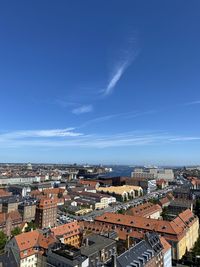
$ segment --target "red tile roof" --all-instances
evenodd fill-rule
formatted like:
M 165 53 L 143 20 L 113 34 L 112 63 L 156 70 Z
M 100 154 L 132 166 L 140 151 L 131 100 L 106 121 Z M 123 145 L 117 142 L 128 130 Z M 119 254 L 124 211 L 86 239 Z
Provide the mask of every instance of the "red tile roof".
M 70 237 L 74 235 L 76 235 L 80 233 L 80 227 L 77 222 L 73 222 L 69 223 L 62 225 L 56 227 L 51 229 L 51 231 L 55 236 L 59 236 Z
M 47 249 L 49 245 L 54 243 L 57 240 L 51 235 L 47 237 L 43 237 L 45 236 L 37 230 L 29 232 L 20 234 L 14 237 L 18 246 L 18 247 L 20 254 L 20 258 L 25 258 L 30 256 L 31 255 L 36 254 L 39 252 L 34 248 L 39 247 L 43 249 Z
M 120 227 L 124 226 L 130 228 L 145 231 L 154 231 L 163 234 L 172 236 L 172 235 L 177 239 L 183 235 L 185 230 L 186 229 L 189 222 L 192 223 L 197 219 L 194 215 L 190 210 L 187 210 L 182 213 L 178 215 L 179 219 L 175 219 L 174 221 L 167 221 L 151 219 L 137 216 L 123 215 L 122 214 L 106 213 L 101 216 L 95 217 L 95 221 L 104 223 L 105 224 L 116 225 Z M 183 222 L 184 223 L 180 223 L 180 218 Z
M 163 252 L 164 254 L 169 250 L 171 249 L 171 245 L 167 242 L 165 238 L 161 236 L 160 239 L 161 243 L 163 247 Z
M 152 204 L 154 203 L 147 202 L 147 203 L 139 205 L 130 209 L 125 213 L 128 215 L 137 216 L 148 217 L 156 212 L 162 212 L 162 208 L 157 204 Z

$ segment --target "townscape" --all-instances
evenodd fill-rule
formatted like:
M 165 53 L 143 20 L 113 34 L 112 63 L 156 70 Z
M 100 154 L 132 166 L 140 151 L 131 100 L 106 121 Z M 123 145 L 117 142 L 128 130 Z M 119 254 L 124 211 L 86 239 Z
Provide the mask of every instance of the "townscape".
M 199 219 L 200 179 L 189 174 L 198 173 L 198 167 L 188 168 L 167 169 L 154 167 L 134 167 L 129 177 L 122 176 L 112 177 L 112 168 L 100 166 L 56 165 L 34 165 L 30 164 L 2 164 L 0 168 L 0 247 L 1 251 L 0 260 L 2 266 L 16 267 L 20 266 L 24 267 L 63 266 L 69 267 L 82 266 L 122 267 L 127 266 L 158 266 L 162 267 L 179 266 L 184 263 L 184 266 L 200 266 L 199 256 L 195 249 L 199 241 Z
M 0 5 L 0 267 L 200 267 L 200 121 L 200 0 L 150 0 L 58 0 L 1 0 Z

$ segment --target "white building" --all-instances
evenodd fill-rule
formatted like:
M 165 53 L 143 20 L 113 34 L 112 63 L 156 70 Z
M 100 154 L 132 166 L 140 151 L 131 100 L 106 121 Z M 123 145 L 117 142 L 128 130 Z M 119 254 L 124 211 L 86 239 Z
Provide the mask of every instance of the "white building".
M 0 185 L 10 185 L 19 184 L 17 185 L 22 184 L 32 184 L 34 182 L 40 182 L 41 178 L 39 177 L 14 177 L 10 178 L 4 177 L 0 177 Z
M 131 177 L 136 178 L 154 179 L 159 180 L 159 179 L 163 179 L 169 181 L 175 180 L 174 179 L 174 173 L 172 169 L 168 169 L 150 168 L 135 168 L 133 172 L 131 173 Z

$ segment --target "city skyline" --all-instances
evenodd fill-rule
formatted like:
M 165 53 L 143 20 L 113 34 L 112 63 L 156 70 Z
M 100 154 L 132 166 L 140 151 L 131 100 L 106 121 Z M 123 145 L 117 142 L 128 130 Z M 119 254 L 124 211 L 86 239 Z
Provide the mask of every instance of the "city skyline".
M 122 164 L 191 165 L 200 164 L 200 127 L 197 122 L 200 109 L 200 93 L 199 89 L 200 79 L 198 74 L 200 58 L 199 13 L 200 3 L 196 2 L 188 3 L 176 0 L 165 3 L 158 1 L 145 1 L 138 3 L 128 0 L 125 5 L 122 1 L 81 2 L 49 1 L 36 2 L 16 1 L 1 3 L 0 14 L 0 74 L 1 101 L 0 110 L 1 129 L 0 134 L 0 162 L 33 162 Z

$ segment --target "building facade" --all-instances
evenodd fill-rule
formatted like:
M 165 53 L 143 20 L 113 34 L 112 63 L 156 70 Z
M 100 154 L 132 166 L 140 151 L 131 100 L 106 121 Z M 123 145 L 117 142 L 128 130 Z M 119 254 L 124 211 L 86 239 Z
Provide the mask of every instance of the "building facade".
M 125 185 L 121 186 L 116 186 L 104 187 L 100 187 L 96 190 L 99 192 L 109 194 L 115 197 L 116 197 L 117 200 L 122 201 L 127 201 L 143 195 L 143 189 L 140 187 L 138 186 Z
M 182 258 L 185 253 L 191 249 L 194 245 L 198 238 L 199 226 L 199 222 L 198 217 L 193 214 L 190 210 L 186 210 L 180 214 L 172 221 L 158 220 L 134 216 L 118 214 L 110 213 L 106 213 L 103 215 L 95 218 L 95 221 L 104 225 L 110 225 L 114 230 L 116 226 L 117 227 L 121 227 L 122 230 L 128 233 L 131 231 L 137 231 L 145 233 L 146 232 L 156 232 L 161 235 L 165 237 L 165 238 L 172 248 L 172 257 L 174 260 L 178 260 Z
M 52 227 L 56 226 L 57 220 L 57 201 L 56 199 L 46 198 L 40 200 L 36 208 L 36 212 L 35 221 L 38 227 L 42 229 L 45 228 Z
M 57 238 L 64 244 L 72 246 L 78 248 L 81 246 L 81 234 L 80 227 L 76 221 L 62 225 L 56 227 L 51 229 L 51 233 Z

